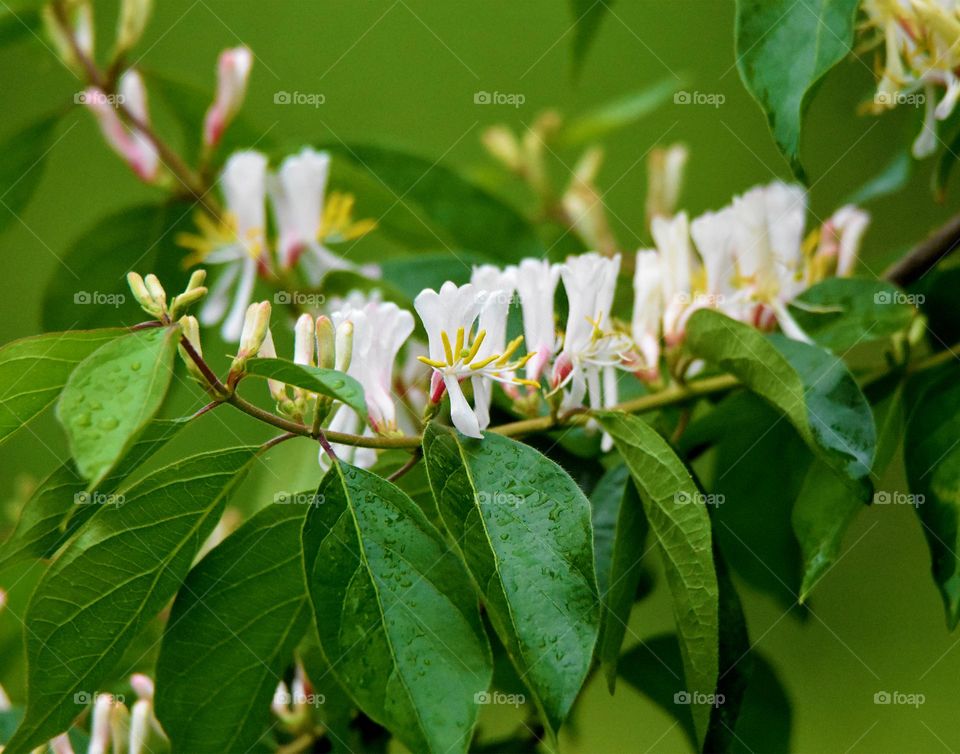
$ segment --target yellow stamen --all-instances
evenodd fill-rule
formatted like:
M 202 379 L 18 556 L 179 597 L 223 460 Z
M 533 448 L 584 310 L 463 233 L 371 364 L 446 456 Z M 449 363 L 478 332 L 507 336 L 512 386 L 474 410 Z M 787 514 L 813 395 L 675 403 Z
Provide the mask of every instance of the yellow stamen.
M 477 370 L 481 369 L 495 361 L 499 358 L 499 354 L 495 354 L 479 362 L 471 364 L 470 367 L 473 370 Z
M 431 359 L 425 356 L 421 355 L 417 357 L 419 361 L 429 366 L 440 369 L 446 366 L 446 363 Z
M 446 331 L 441 331 L 441 338 L 448 365 L 449 364 L 453 364 L 454 360 L 453 352 L 451 346 L 449 338 Z
M 522 368 L 536 355 L 536 351 L 525 354 L 517 363 L 517 368 Z
M 457 332 L 456 340 L 456 344 L 454 349 L 454 353 L 457 358 L 459 358 L 463 350 L 464 340 L 465 335 L 464 328 L 460 327 Z
M 523 336 L 519 336 L 508 344 L 506 349 L 497 363 L 497 366 L 504 366 L 509 362 L 510 358 L 523 341 Z
M 527 379 L 523 378 L 514 378 L 513 381 L 515 384 L 528 386 L 537 388 L 541 387 L 540 383 L 534 380 Z
M 485 338 L 486 334 L 486 330 L 480 330 L 478 333 L 476 338 L 473 343 L 471 348 L 468 353 L 464 358 L 464 362 L 471 362 L 477 354 Z

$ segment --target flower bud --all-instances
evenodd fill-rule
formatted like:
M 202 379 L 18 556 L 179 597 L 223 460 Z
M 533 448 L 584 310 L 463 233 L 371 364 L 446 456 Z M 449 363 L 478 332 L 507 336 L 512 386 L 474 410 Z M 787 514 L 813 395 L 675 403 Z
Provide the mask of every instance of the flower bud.
M 267 382 L 269 391 L 273 399 L 276 403 L 281 404 L 289 400 L 285 385 L 284 383 L 268 378 Z M 272 334 L 268 327 L 263 343 L 259 350 L 259 355 L 264 358 L 276 358 L 277 356 Z
M 190 343 L 198 355 L 202 356 L 202 349 L 200 341 L 199 329 L 199 325 L 195 317 L 189 315 L 183 317 L 178 321 L 181 328 L 181 333 Z M 180 344 L 178 350 L 191 377 L 204 387 L 208 386 L 207 380 L 195 363 L 185 348 Z
M 196 270 L 192 273 L 185 290 L 187 292 L 200 287 L 204 284 L 206 277 L 206 270 L 201 268 Z
M 294 363 L 305 365 L 312 365 L 314 362 L 315 344 L 315 324 L 311 315 L 307 314 L 302 314 L 295 323 Z
M 217 76 L 218 80 L 215 101 L 205 116 L 203 137 L 205 146 L 211 148 L 217 145 L 226 129 L 242 106 L 245 97 L 249 75 L 254 57 L 248 47 L 243 46 L 222 51 L 218 60 Z
M 192 305 L 204 297 L 209 290 L 205 287 L 201 286 L 195 288 L 189 289 L 174 298 L 171 303 L 170 310 L 170 315 L 171 319 L 176 320 Z
M 326 369 L 330 369 L 334 368 L 336 351 L 335 338 L 335 330 L 331 319 L 325 315 L 321 315 L 316 321 L 317 361 L 319 367 Z
M 677 206 L 684 176 L 685 166 L 689 156 L 688 150 L 684 144 L 675 144 L 665 148 L 657 148 L 651 151 L 648 161 L 648 171 L 646 207 L 648 223 L 655 217 L 668 217 L 673 215 Z
M 116 41 L 116 53 L 121 56 L 135 46 L 140 39 L 151 15 L 153 0 L 123 0 L 120 13 Z
M 107 754 L 109 750 L 112 710 L 114 703 L 113 697 L 108 694 L 97 694 L 94 701 L 90 727 L 90 738 L 88 750 L 88 754 Z
M 496 125 L 487 129 L 482 136 L 482 143 L 489 153 L 511 171 L 519 171 L 522 167 L 522 156 L 520 143 L 516 137 L 506 126 Z
M 335 362 L 334 367 L 337 371 L 346 372 L 349 368 L 352 357 L 353 336 L 354 328 L 352 321 L 346 320 L 337 327 L 335 337 Z
M 271 310 L 269 302 L 263 301 L 250 304 L 247 308 L 243 322 L 237 354 L 231 365 L 230 372 L 232 376 L 243 371 L 248 360 L 257 355 L 265 339 L 269 327 Z
M 156 300 L 148 288 L 143 278 L 138 274 L 130 271 L 127 275 L 127 282 L 135 299 L 140 305 L 145 312 L 157 318 L 162 318 L 164 311 L 164 306 Z
M 94 52 L 94 25 L 92 7 L 89 0 L 66 0 L 57 8 L 51 3 L 43 7 L 43 21 L 48 36 L 58 55 L 65 64 L 81 77 L 85 76 L 86 71 L 71 42 L 71 36 L 76 42 L 76 47 L 82 55 L 92 59 Z M 66 30 L 61 23 L 61 19 L 66 24 Z
M 165 309 L 166 305 L 166 293 L 157 276 L 151 273 L 144 278 L 145 285 L 151 297 L 160 307 Z

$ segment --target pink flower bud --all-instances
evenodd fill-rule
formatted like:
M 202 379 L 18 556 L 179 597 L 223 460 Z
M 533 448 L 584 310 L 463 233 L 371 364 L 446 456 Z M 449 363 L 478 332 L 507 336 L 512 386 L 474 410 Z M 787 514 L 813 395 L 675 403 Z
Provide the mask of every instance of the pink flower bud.
M 245 98 L 248 80 L 253 60 L 251 51 L 245 46 L 223 50 L 218 59 L 217 76 L 218 80 L 216 96 L 213 104 L 206 114 L 204 125 L 204 144 L 209 147 L 217 146 L 226 129 L 241 107 Z

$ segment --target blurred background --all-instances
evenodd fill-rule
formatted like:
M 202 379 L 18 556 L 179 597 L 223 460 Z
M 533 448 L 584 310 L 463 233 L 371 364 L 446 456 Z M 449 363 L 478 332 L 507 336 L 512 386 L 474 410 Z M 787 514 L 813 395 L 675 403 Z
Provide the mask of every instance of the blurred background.
M 667 102 L 643 120 L 606 138 L 606 158 L 598 180 L 625 252 L 651 244 L 645 230 L 646 153 L 654 146 L 684 141 L 691 153 L 681 205 L 693 213 L 725 205 L 733 194 L 775 178 L 790 179 L 789 169 L 774 147 L 761 111 L 744 90 L 735 67 L 733 3 L 726 0 L 614 3 L 577 78 L 571 68 L 571 16 L 566 4 L 552 0 L 451 0 L 441 3 L 424 0 L 164 0 L 136 52 L 137 65 L 212 93 L 218 51 L 245 42 L 256 57 L 244 114 L 275 155 L 306 144 L 373 143 L 396 146 L 457 169 L 511 198 L 513 189 L 494 184 L 495 166 L 479 142 L 484 128 L 500 122 L 521 130 L 548 107 L 570 116 L 661 81 L 674 82 L 678 90 L 716 95 L 717 105 Z M 848 531 L 841 560 L 815 589 L 808 611 L 791 610 L 756 579 L 738 578 L 753 641 L 771 663 L 793 704 L 792 752 L 948 752 L 960 750 L 960 729 L 955 720 L 960 634 L 948 634 L 919 524 L 908 505 L 866 508 Z M 40 292 L 76 239 L 109 213 L 163 198 L 160 191 L 141 185 L 104 145 L 91 115 L 76 108 L 62 122 L 35 199 L 0 239 L 0 340 L 4 342 L 41 331 Z M 805 131 L 803 153 L 810 180 L 811 220 L 825 218 L 882 168 L 918 131 L 921 113 L 908 106 L 879 117 L 857 115 L 858 105 L 872 95 L 872 52 L 843 62 L 816 94 Z M 569 752 L 688 751 L 688 745 L 676 720 L 623 682 L 611 698 L 601 679 L 593 678 L 561 744 Z M 36 39 L 0 50 L 0 138 L 71 102 L 79 83 Z M 905 190 L 869 205 L 874 220 L 865 242 L 862 272 L 879 274 L 886 264 L 950 214 L 955 194 L 937 206 L 928 187 L 932 162 L 918 167 Z M 0 448 L 0 493 L 11 511 L 26 489 L 65 456 L 62 434 L 47 415 Z M 16 699 L 23 697 L 19 618 L 39 565 L 0 573 L 0 586 L 10 590 L 9 609 L 0 614 L 0 681 Z M 249 509 L 261 506 L 257 490 L 311 483 L 317 475 L 313 447 L 295 442 L 276 457 L 272 472 L 253 476 L 243 490 Z M 645 638 L 672 629 L 669 601 L 663 581 L 655 574 L 654 592 L 634 608 L 631 629 Z M 226 430 L 245 440 L 263 436 L 250 422 L 223 415 L 223 421 L 200 423 L 182 443 L 215 445 Z M 764 516 L 780 507 L 777 478 L 763 481 L 771 498 L 748 513 L 763 538 Z M 874 704 L 881 692 L 923 693 L 926 701 L 918 707 Z M 113 35 L 116 3 L 95 2 L 104 47 Z M 522 95 L 522 105 L 477 103 L 478 91 Z M 880 486 L 907 491 L 897 463 Z M 366 238 L 359 253 L 375 260 L 385 239 Z M 312 94 L 314 104 L 282 103 L 281 92 Z M 182 391 L 175 410 L 200 406 L 196 391 Z M 572 153 L 554 165 L 564 182 L 577 155 Z M 162 131 L 171 121 L 157 104 L 154 117 Z M 729 428 L 749 448 L 749 427 Z M 357 217 L 375 215 L 357 195 Z M 779 466 L 789 467 L 791 443 L 785 442 Z M 755 571 L 763 573 L 765 555 L 756 555 Z

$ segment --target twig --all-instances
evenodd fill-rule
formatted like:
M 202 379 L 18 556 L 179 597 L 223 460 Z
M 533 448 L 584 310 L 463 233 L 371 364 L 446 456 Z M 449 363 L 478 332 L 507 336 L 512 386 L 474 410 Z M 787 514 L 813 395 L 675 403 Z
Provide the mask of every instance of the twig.
M 887 269 L 883 274 L 886 279 L 902 287 L 906 287 L 917 281 L 960 246 L 960 214 L 949 219 L 946 223 L 935 230 L 925 239 L 916 245 L 905 255 Z
M 418 447 L 407 461 L 395 471 L 387 477 L 387 481 L 393 482 L 399 479 L 416 466 L 419 462 L 421 458 L 421 454 L 419 446 Z

